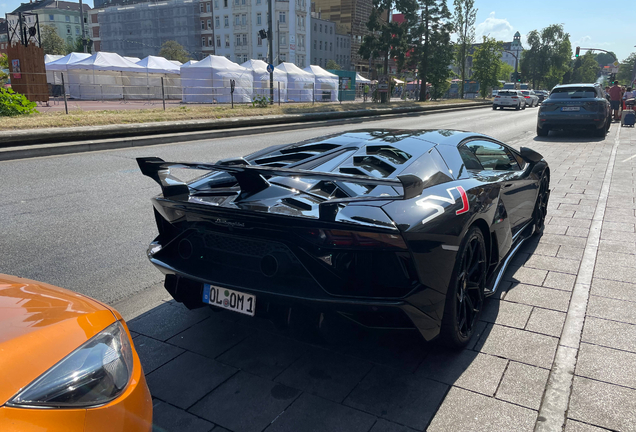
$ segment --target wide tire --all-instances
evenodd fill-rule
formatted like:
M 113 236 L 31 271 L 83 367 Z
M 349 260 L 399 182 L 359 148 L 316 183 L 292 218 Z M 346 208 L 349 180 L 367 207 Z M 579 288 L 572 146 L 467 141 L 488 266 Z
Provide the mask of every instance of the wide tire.
M 528 105 L 524 103 L 523 108 L 522 106 L 522 110 L 525 110 L 527 106 Z
M 520 104 L 518 104 L 515 108 L 516 110 L 520 110 L 521 108 Z
M 539 236 L 542 235 L 545 225 L 545 221 L 547 214 L 547 210 L 550 192 L 549 187 L 549 179 L 545 173 L 539 183 L 539 191 L 533 213 L 534 229 L 534 233 Z
M 607 131 L 606 127 L 605 126 L 594 130 L 594 136 L 598 137 L 605 138 Z
M 537 125 L 536 132 L 537 136 L 543 137 L 547 137 L 549 133 L 549 129 L 546 127 L 542 128 L 538 126 Z
M 496 110 L 497 108 L 494 104 L 492 108 L 494 110 Z
M 474 225 L 469 230 L 461 242 L 456 259 L 453 275 L 447 292 L 444 313 L 441 325 L 440 342 L 450 348 L 455 349 L 462 349 L 468 344 L 474 333 L 483 308 L 487 269 L 487 257 L 484 238 L 481 230 Z

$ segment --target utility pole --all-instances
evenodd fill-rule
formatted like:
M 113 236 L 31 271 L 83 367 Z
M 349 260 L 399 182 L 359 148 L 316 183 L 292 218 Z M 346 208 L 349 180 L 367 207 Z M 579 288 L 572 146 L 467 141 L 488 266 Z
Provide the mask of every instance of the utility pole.
M 82 39 L 83 52 L 87 54 L 87 44 L 85 30 L 84 20 L 84 16 L 83 5 L 82 0 L 79 0 L 80 12 L 80 16 L 81 30 L 82 36 L 81 41 Z
M 272 5 L 275 0 L 269 0 L 268 3 L 268 43 L 270 64 L 273 66 L 274 61 L 273 54 L 273 9 Z M 274 73 L 273 68 L 270 72 L 270 105 L 273 105 L 274 101 L 274 88 L 273 83 L 274 77 Z

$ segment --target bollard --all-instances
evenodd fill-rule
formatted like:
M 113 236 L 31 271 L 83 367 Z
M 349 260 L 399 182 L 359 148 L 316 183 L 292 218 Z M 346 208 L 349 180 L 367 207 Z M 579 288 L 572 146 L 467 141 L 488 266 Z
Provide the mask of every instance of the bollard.
M 66 93 L 65 86 L 64 75 L 65 74 L 61 73 L 62 86 L 63 90 L 63 95 L 64 99 L 65 109 L 66 114 L 68 114 L 67 98 Z
M 164 81 L 164 80 L 163 76 L 162 78 L 161 76 L 161 84 L 162 94 L 163 108 L 164 112 L 166 110 L 165 101 Z

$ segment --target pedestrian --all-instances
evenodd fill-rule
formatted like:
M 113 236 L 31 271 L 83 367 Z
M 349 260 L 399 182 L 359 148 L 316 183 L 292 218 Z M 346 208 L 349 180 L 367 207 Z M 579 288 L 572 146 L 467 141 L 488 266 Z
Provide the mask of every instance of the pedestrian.
M 618 81 L 615 81 L 613 86 L 609 90 L 611 109 L 612 109 L 613 113 L 614 120 L 619 121 L 620 119 L 620 109 L 621 99 L 622 93 L 621 88 L 618 84 Z
M 369 86 L 370 85 L 366 84 L 364 86 L 364 102 L 366 102 L 369 91 Z

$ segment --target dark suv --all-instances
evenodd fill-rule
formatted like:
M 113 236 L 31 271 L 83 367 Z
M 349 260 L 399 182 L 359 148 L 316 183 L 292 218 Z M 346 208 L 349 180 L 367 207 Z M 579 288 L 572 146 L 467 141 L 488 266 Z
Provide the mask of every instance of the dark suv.
M 537 136 L 547 136 L 550 129 L 583 128 L 591 128 L 594 132 L 595 136 L 604 137 L 611 125 L 611 110 L 609 102 L 604 96 L 604 92 L 599 84 L 568 84 L 557 86 L 553 88 L 548 98 L 543 101 L 538 113 L 537 130 Z

